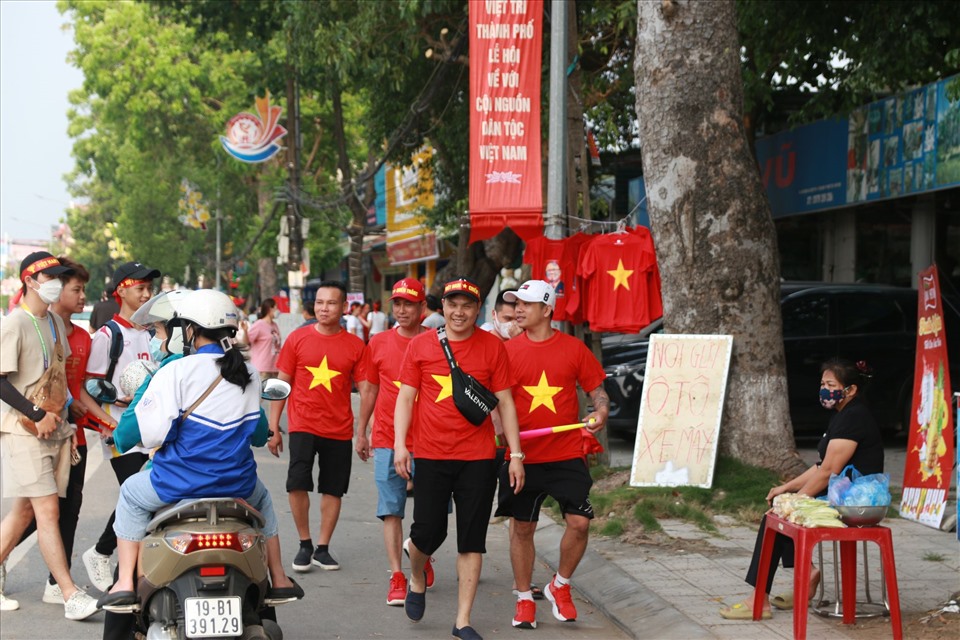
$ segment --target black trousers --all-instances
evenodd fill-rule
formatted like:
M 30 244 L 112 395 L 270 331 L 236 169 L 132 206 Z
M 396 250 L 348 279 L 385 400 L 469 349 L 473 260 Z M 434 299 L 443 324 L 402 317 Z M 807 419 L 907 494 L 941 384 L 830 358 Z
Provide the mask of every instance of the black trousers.
M 149 458 L 147 454 L 139 452 L 131 452 L 111 459 L 111 464 L 120 486 L 130 477 L 140 471 Z M 115 510 L 111 515 L 95 547 L 96 552 L 105 556 L 111 556 L 117 547 L 117 538 L 114 530 Z
M 766 594 L 770 593 L 777 568 L 782 561 L 784 568 L 793 568 L 795 559 L 795 548 L 793 539 L 778 532 L 775 536 L 766 587 Z M 757 538 L 747 575 L 745 579 L 749 585 L 756 587 L 762 545 L 766 524 L 766 513 L 761 520 Z

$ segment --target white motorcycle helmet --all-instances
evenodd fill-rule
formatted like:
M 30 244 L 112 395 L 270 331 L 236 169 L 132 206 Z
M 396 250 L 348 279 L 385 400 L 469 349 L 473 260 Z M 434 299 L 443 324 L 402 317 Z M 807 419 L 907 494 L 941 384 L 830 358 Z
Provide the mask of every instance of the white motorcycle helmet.
M 210 289 L 204 289 L 191 292 L 180 306 L 176 316 L 183 321 L 188 321 L 202 328 L 209 329 L 231 328 L 235 330 L 239 327 L 239 313 L 233 301 L 224 293 Z
M 175 327 L 179 325 L 177 318 L 180 307 L 189 295 L 194 292 L 183 289 L 163 292 L 153 297 L 141 306 L 131 317 L 131 321 L 138 325 L 145 326 L 159 322 L 164 324 L 167 332 L 166 351 L 171 354 L 184 352 L 184 336 L 182 330 L 176 332 Z

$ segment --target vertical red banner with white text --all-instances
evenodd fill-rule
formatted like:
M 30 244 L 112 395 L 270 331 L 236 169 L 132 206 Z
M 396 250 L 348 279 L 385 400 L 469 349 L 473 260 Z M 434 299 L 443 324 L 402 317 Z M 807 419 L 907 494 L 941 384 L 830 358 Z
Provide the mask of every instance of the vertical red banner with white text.
M 542 210 L 540 106 L 543 1 L 539 0 L 469 0 L 470 39 L 470 113 L 469 204 L 471 223 L 470 243 L 492 237 L 508 226 L 526 240 L 542 233 Z
M 919 273 L 918 329 L 912 410 L 909 419 L 909 431 L 900 516 L 937 528 L 944 514 L 951 479 L 954 456 L 953 418 L 950 403 L 951 384 L 941 296 L 936 265 Z

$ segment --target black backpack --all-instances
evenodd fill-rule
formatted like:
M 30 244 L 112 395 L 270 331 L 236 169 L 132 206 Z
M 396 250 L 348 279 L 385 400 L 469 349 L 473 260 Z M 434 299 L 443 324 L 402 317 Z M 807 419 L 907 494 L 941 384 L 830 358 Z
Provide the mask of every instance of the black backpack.
M 104 325 L 110 329 L 111 337 L 111 343 L 109 351 L 109 355 L 110 363 L 104 379 L 111 382 L 120 356 L 124 347 L 123 337 L 121 328 L 115 320 L 110 320 Z

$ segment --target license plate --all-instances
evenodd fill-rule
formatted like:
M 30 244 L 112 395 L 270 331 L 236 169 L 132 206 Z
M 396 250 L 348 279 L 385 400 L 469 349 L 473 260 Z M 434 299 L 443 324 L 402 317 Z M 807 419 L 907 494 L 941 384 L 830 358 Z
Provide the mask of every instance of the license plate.
M 184 603 L 184 615 L 187 638 L 201 638 L 228 637 L 241 635 L 243 628 L 242 623 L 241 598 L 237 596 L 216 598 L 185 598 Z

